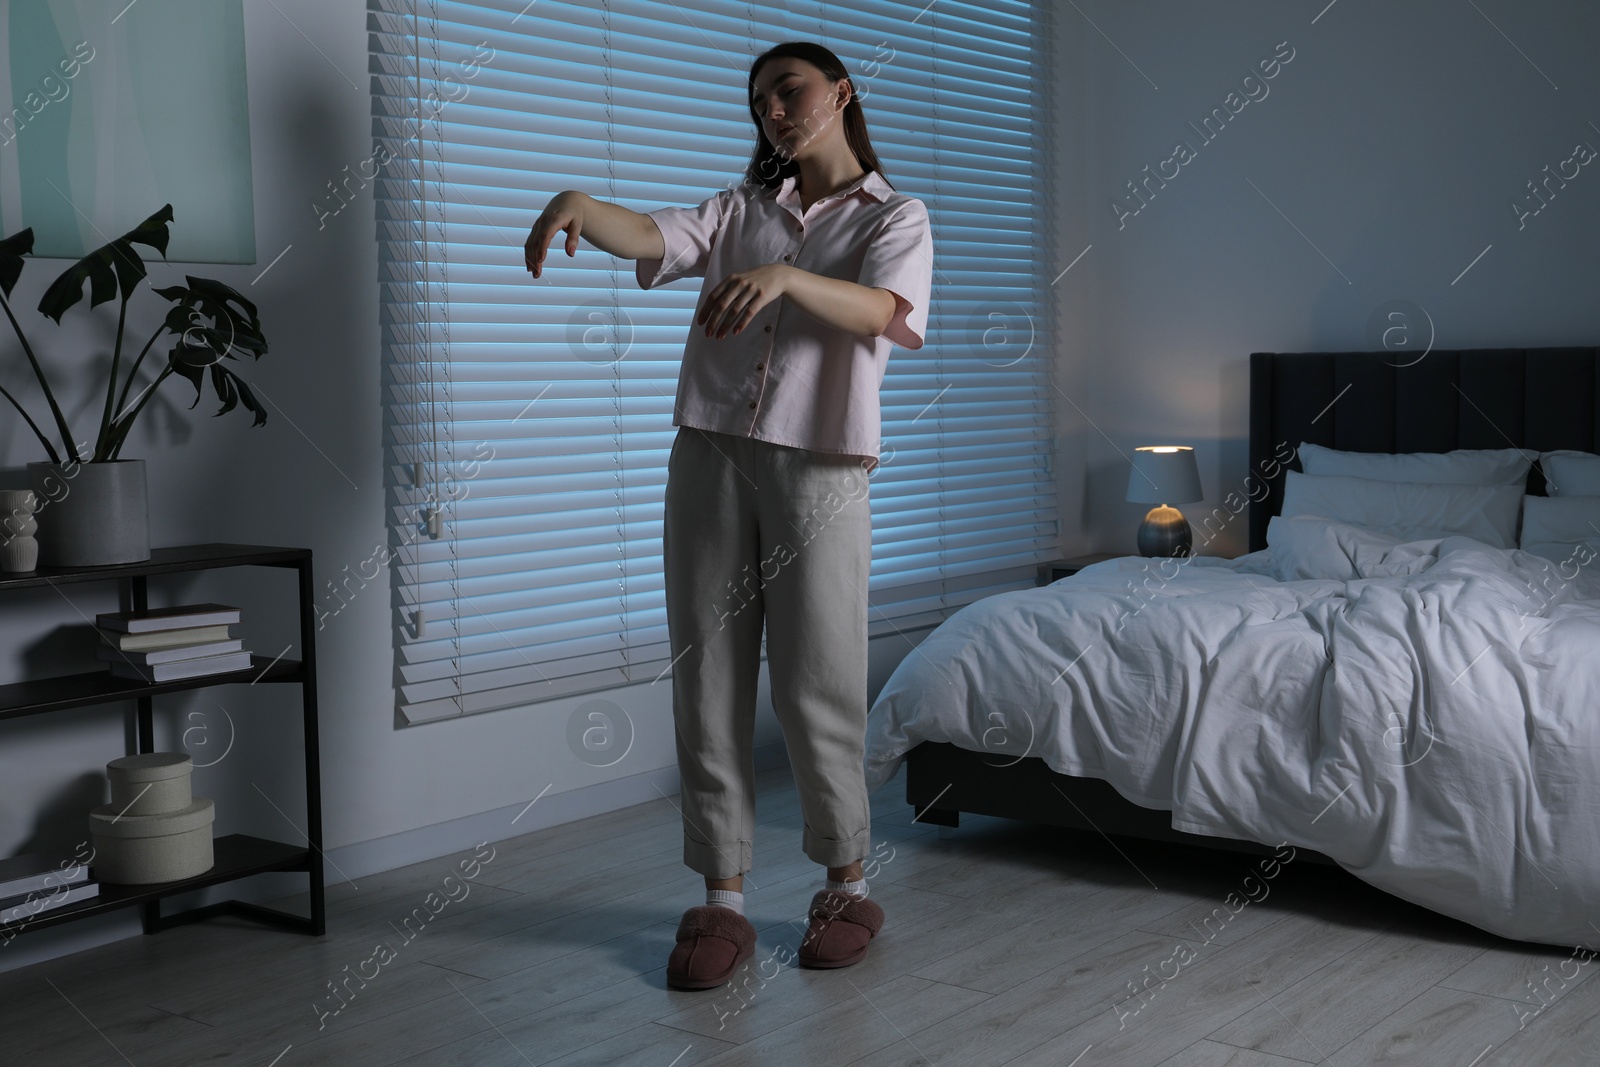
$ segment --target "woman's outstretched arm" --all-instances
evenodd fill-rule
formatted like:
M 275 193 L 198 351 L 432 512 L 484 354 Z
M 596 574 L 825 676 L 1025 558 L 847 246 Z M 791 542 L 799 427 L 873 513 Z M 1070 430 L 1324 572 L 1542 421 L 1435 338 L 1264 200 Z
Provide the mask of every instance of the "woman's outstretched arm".
M 785 295 L 798 307 L 831 327 L 871 337 L 882 333 L 892 320 L 899 304 L 889 289 L 828 277 L 786 264 L 766 264 L 749 270 L 728 275 L 706 297 L 696 318 L 710 336 L 721 337 L 741 331 L 763 307 Z
M 793 303 L 824 323 L 854 333 L 873 336 L 883 333 L 898 306 L 893 293 L 884 288 L 866 286 L 850 281 L 828 277 L 789 266 L 785 293 Z
M 536 279 L 540 276 L 549 245 L 557 232 L 565 231 L 567 235 L 565 246 L 568 256 L 574 256 L 579 246 L 579 235 L 601 250 L 624 259 L 660 259 L 665 253 L 664 240 L 656 223 L 648 216 L 575 190 L 566 190 L 554 197 L 535 222 L 525 243 L 526 266 Z

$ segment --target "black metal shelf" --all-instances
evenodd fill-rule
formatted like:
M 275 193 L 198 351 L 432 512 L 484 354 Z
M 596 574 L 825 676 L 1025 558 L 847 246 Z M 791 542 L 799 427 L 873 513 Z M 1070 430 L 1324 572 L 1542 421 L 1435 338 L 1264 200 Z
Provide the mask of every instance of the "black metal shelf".
M 146 886 L 101 883 L 99 896 L 0 925 L 0 935 L 44 928 L 123 907 L 139 906 L 145 934 L 221 914 L 234 914 L 320 936 L 325 932 L 320 772 L 311 549 L 207 542 L 206 544 L 152 549 L 150 560 L 97 567 L 39 568 L 30 572 L 0 575 L 0 591 L 96 581 L 117 581 L 133 611 L 147 610 L 149 576 L 239 566 L 291 568 L 297 572 L 300 659 L 252 655 L 248 669 L 155 683 L 117 677 L 107 669 L 0 685 L 0 720 L 128 700 L 136 701 L 133 754 L 153 752 L 153 698 L 158 695 L 218 685 L 263 682 L 300 682 L 305 762 L 308 848 L 236 833 L 213 839 L 213 868 L 193 878 Z M 309 879 L 309 918 L 238 900 L 227 900 L 164 917 L 160 904 L 161 898 L 256 874 L 279 871 L 304 871 Z
M 252 654 L 250 668 L 189 678 L 151 683 L 120 677 L 107 670 L 30 680 L 0 686 L 0 720 L 228 683 L 295 682 L 304 680 L 301 661 L 284 658 L 274 659 Z
M 0 936 L 28 929 L 38 929 L 122 908 L 155 902 L 164 897 L 260 873 L 307 870 L 314 855 L 309 849 L 239 833 L 216 838 L 213 843 L 214 864 L 208 871 L 193 877 L 170 882 L 136 885 L 101 883 L 99 895 L 38 913 L 9 923 L 0 923 Z M 159 918 L 156 929 L 165 929 L 207 915 L 236 910 L 244 902 L 226 901 L 206 907 Z M 248 905 L 248 913 L 260 917 L 260 911 L 279 918 L 273 920 L 291 928 L 309 931 L 313 919 L 255 905 Z M 90 878 L 95 877 L 92 863 L 89 869 Z
M 296 566 L 311 559 L 311 549 L 219 543 L 202 544 L 152 549 L 149 561 L 90 567 L 40 567 L 28 572 L 0 574 L 0 592 L 21 588 L 73 583 L 110 580 L 241 565 Z

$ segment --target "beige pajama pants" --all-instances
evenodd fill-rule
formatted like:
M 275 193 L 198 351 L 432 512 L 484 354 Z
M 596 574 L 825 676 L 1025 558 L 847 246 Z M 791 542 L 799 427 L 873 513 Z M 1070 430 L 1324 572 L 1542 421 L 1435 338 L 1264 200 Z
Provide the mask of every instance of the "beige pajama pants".
M 818 452 L 680 426 L 669 457 L 663 532 L 666 598 L 686 865 L 710 879 L 730 878 L 750 870 L 755 817 L 753 739 L 762 629 L 765 622 L 773 707 L 787 747 L 804 819 L 802 849 L 811 860 L 829 867 L 847 866 L 868 853 L 870 824 L 863 763 L 867 709 L 867 588 L 871 550 L 869 483 L 862 457 Z

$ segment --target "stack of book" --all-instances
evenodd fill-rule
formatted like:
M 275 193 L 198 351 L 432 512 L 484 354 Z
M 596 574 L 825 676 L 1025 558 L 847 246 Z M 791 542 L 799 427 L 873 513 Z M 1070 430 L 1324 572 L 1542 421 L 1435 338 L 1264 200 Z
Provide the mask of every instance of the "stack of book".
M 43 912 L 80 900 L 98 896 L 99 883 L 89 880 L 89 869 L 85 864 L 68 861 L 54 863 L 41 854 L 26 854 L 0 860 L 0 925 L 23 922 Z
M 105 642 L 95 654 L 108 662 L 113 675 L 148 682 L 159 682 L 246 669 L 251 665 L 251 655 L 238 638 L 229 639 L 229 625 L 240 622 L 240 609 L 220 604 L 206 603 L 129 612 L 99 613 L 95 623 Z

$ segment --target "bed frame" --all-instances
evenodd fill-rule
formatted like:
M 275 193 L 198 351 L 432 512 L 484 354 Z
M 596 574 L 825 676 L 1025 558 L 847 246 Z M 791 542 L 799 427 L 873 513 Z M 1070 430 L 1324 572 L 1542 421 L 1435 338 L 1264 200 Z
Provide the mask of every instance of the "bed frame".
M 1249 478 L 1241 478 L 1236 500 L 1249 497 L 1248 542 L 1251 552 L 1265 548 L 1267 523 L 1281 508 L 1285 469 L 1299 469 L 1298 460 L 1282 460 L 1303 441 L 1355 452 L 1422 452 L 1517 447 L 1539 452 L 1566 448 L 1600 453 L 1600 348 L 1542 348 L 1430 351 L 1420 358 L 1387 352 L 1251 354 Z M 1092 831 L 1255 853 L 1271 852 L 1270 844 L 1187 834 L 1170 828 L 1170 812 L 1133 805 L 1102 780 L 1057 774 L 1040 759 L 974 752 L 946 743 L 925 742 L 908 751 L 906 797 L 921 822 L 943 827 L 957 827 L 962 811 Z M 1527 492 L 1542 496 L 1545 478 L 1535 462 Z M 1298 855 L 1330 862 L 1302 849 Z

